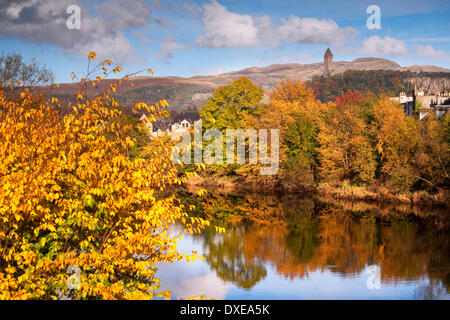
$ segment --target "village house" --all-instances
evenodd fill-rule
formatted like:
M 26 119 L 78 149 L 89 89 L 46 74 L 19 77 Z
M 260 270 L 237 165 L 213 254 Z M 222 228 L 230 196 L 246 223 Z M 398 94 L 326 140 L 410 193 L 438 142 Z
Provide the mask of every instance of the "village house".
M 399 97 L 391 97 L 390 99 L 399 103 L 403 109 L 404 113 L 408 116 L 412 115 L 416 105 L 420 106 L 418 109 L 419 115 L 419 119 L 421 120 L 431 113 L 435 113 L 438 118 L 444 116 L 448 111 L 450 107 L 450 94 L 446 89 L 444 92 L 430 93 L 425 94 L 425 90 L 415 88 L 413 91 L 411 96 L 407 96 L 404 92 L 400 92 Z
M 153 122 L 148 120 L 148 117 L 144 114 L 140 117 L 140 121 L 143 122 L 149 133 L 151 137 L 157 137 L 165 135 L 172 136 L 181 136 L 184 132 L 189 132 L 190 128 L 194 126 L 200 119 L 200 115 L 196 112 L 172 112 L 170 118 L 172 119 L 157 119 Z

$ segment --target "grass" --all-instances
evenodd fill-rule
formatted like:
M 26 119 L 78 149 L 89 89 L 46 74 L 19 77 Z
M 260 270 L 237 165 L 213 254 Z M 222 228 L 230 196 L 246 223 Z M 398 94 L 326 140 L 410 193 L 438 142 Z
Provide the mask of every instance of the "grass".
M 395 193 L 385 186 L 371 186 L 371 187 L 351 185 L 348 181 L 344 181 L 340 184 L 336 185 L 325 183 L 320 184 L 318 188 L 318 193 L 324 195 L 339 199 L 346 199 L 370 201 L 383 202 L 406 203 L 421 206 L 431 206 L 450 207 L 450 203 L 449 192 L 445 190 L 440 190 L 436 193 L 432 194 L 426 191 L 418 191 L 410 193 Z

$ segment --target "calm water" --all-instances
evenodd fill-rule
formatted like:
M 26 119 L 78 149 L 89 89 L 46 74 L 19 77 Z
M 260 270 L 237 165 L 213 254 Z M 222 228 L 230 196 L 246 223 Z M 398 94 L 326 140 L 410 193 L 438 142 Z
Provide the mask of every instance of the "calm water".
M 178 246 L 181 252 L 199 251 L 207 261 L 185 262 L 160 265 L 158 273 L 162 284 L 162 289 L 171 289 L 173 298 L 184 298 L 202 295 L 216 299 L 450 299 L 450 234 L 436 212 L 427 213 L 409 208 L 387 207 L 358 203 L 335 203 L 330 205 L 320 201 L 292 196 L 288 198 L 224 195 L 209 199 L 208 204 L 198 210 L 197 215 L 205 214 L 215 218 L 218 224 L 227 226 L 226 234 L 218 234 L 209 229 L 200 235 L 184 235 Z

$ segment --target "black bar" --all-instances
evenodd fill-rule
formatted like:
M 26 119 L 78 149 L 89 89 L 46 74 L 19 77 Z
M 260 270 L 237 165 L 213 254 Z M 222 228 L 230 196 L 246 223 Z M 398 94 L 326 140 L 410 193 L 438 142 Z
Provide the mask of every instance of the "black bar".
M 138 314 L 144 319 L 153 319 L 157 317 L 163 320 L 200 319 L 303 319 L 314 317 L 320 318 L 342 316 L 361 319 L 376 317 L 382 320 L 393 316 L 392 312 L 399 312 L 403 317 L 416 315 L 424 311 L 429 319 L 433 314 L 446 314 L 450 305 L 448 301 L 414 301 L 410 300 L 402 301 L 373 301 L 359 300 L 355 301 L 343 300 L 313 300 L 309 301 L 251 300 L 247 301 L 229 300 L 204 300 L 200 301 L 184 300 L 175 300 L 171 301 L 8 301 L 0 301 L 0 308 L 5 316 L 9 310 L 14 317 L 31 313 L 35 315 L 41 315 L 50 317 L 55 316 L 59 319 L 69 316 L 77 318 L 92 317 L 97 316 L 103 319 L 120 315 L 132 317 Z

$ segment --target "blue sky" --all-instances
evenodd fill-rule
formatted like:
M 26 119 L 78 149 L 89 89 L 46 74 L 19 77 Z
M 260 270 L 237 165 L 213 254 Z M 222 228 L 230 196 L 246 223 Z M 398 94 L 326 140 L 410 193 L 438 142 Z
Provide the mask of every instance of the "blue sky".
M 379 57 L 391 59 L 402 65 L 427 64 L 450 68 L 450 0 L 406 1 L 392 1 L 360 0 L 342 1 L 320 0 L 284 0 L 272 1 L 250 0 L 217 0 L 198 1 L 176 0 L 115 0 L 95 1 L 73 0 L 0 0 L 0 37 L 1 51 L 7 53 L 13 51 L 20 53 L 27 59 L 35 58 L 54 71 L 58 82 L 70 82 L 70 72 L 81 73 L 85 68 L 89 50 L 95 50 L 100 58 L 111 58 L 122 66 L 124 70 L 130 72 L 148 67 L 155 69 L 155 76 L 178 76 L 187 77 L 204 74 L 216 74 L 254 66 L 264 66 L 276 63 L 310 63 L 322 61 L 325 48 L 330 47 L 334 54 L 334 60 L 350 61 L 359 57 Z M 74 4 L 81 9 L 80 29 L 69 30 L 65 24 L 70 14 L 66 14 L 67 7 Z M 381 29 L 369 30 L 366 23 L 370 15 L 366 11 L 370 5 L 377 5 L 380 9 Z

